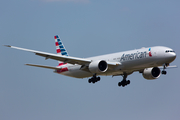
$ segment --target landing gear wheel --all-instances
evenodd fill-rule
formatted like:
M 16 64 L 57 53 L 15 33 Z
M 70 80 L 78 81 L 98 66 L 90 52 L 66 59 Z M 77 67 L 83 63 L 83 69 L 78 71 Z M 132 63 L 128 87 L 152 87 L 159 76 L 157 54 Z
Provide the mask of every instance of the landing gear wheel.
M 120 82 L 118 84 L 119 88 L 120 86 L 124 87 L 129 84 L 130 84 L 130 80 L 126 80 L 127 76 L 127 73 L 124 73 L 123 78 L 124 79 Z
M 164 75 L 168 74 L 167 73 L 165 70 L 168 65 L 169 67 L 169 63 L 165 63 L 164 65 L 163 63 L 163 67 L 162 74 Z
M 120 81 L 118 84 L 119 87 L 122 85 Z
M 93 77 L 88 80 L 89 84 L 90 83 L 92 82 L 93 84 L 99 81 L 100 81 L 100 77 L 96 77 L 96 74 L 94 74 Z
M 162 71 L 162 74 L 166 75 L 168 73 L 166 71 Z
M 123 84 L 122 87 L 125 87 L 127 85 Z
M 90 83 L 93 81 L 90 79 L 87 81 Z
M 127 85 L 130 84 L 130 80 L 129 79 L 126 83 Z

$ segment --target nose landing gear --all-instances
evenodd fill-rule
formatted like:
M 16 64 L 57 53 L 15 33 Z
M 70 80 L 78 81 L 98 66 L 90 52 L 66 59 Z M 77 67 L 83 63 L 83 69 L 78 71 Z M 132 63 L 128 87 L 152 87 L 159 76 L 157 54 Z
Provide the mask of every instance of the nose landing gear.
M 167 71 L 163 70 L 162 73 L 164 75 L 168 74 L 167 73 Z
M 167 74 L 167 71 L 165 71 L 166 67 L 170 65 L 167 63 L 166 62 L 163 66 L 162 74 L 165 75 Z

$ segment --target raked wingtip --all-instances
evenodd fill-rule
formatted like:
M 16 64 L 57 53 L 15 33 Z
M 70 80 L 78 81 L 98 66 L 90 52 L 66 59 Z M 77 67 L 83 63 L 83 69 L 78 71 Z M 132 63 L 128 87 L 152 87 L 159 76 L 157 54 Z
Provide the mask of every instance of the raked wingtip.
M 12 47 L 9 45 L 3 45 L 6 47 Z

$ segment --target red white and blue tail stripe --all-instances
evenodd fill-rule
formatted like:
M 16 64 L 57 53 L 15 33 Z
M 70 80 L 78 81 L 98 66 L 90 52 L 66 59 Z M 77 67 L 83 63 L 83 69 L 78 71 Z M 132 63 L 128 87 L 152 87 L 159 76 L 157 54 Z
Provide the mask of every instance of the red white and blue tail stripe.
M 58 35 L 57 35 L 55 36 L 54 36 L 56 48 L 57 54 L 68 56 L 68 55 L 67 51 L 64 46 Z
M 54 37 L 55 41 L 56 51 L 58 55 L 67 56 L 68 56 L 67 50 L 65 48 L 63 44 L 58 35 L 57 35 L 55 36 Z M 66 63 L 61 62 L 63 61 L 58 61 L 59 63 L 60 64 L 56 67 L 62 66 L 68 64 Z

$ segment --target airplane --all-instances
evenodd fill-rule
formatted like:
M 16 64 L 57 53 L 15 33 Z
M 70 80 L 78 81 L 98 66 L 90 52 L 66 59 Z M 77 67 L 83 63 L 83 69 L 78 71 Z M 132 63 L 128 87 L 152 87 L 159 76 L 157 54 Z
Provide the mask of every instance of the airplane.
M 117 84 L 120 86 L 124 87 L 129 84 L 130 84 L 130 80 L 127 80 L 127 76 L 137 71 L 137 72 L 142 73 L 143 77 L 148 80 L 151 80 L 159 78 L 161 74 L 166 75 L 167 73 L 165 69 L 168 68 L 174 68 L 178 66 L 169 66 L 170 63 L 174 61 L 176 57 L 176 53 L 170 48 L 162 46 L 157 46 L 138 49 L 128 51 L 120 52 L 109 54 L 98 56 L 86 58 L 70 57 L 66 49 L 59 36 L 57 34 L 55 37 L 54 35 L 56 50 L 57 54 L 50 53 L 33 50 L 8 45 L 4 45 L 4 46 L 20 50 L 32 52 L 39 56 L 45 57 L 45 59 L 50 59 L 57 60 L 59 64 L 57 65 L 59 66 L 49 66 L 33 64 L 25 64 L 25 65 L 44 68 L 51 69 L 53 69 L 55 73 L 56 73 L 76 78 L 91 78 L 87 81 L 90 83 L 95 83 L 101 80 L 99 76 L 122 76 L 123 80 Z M 162 71 L 159 69 L 163 69 Z

